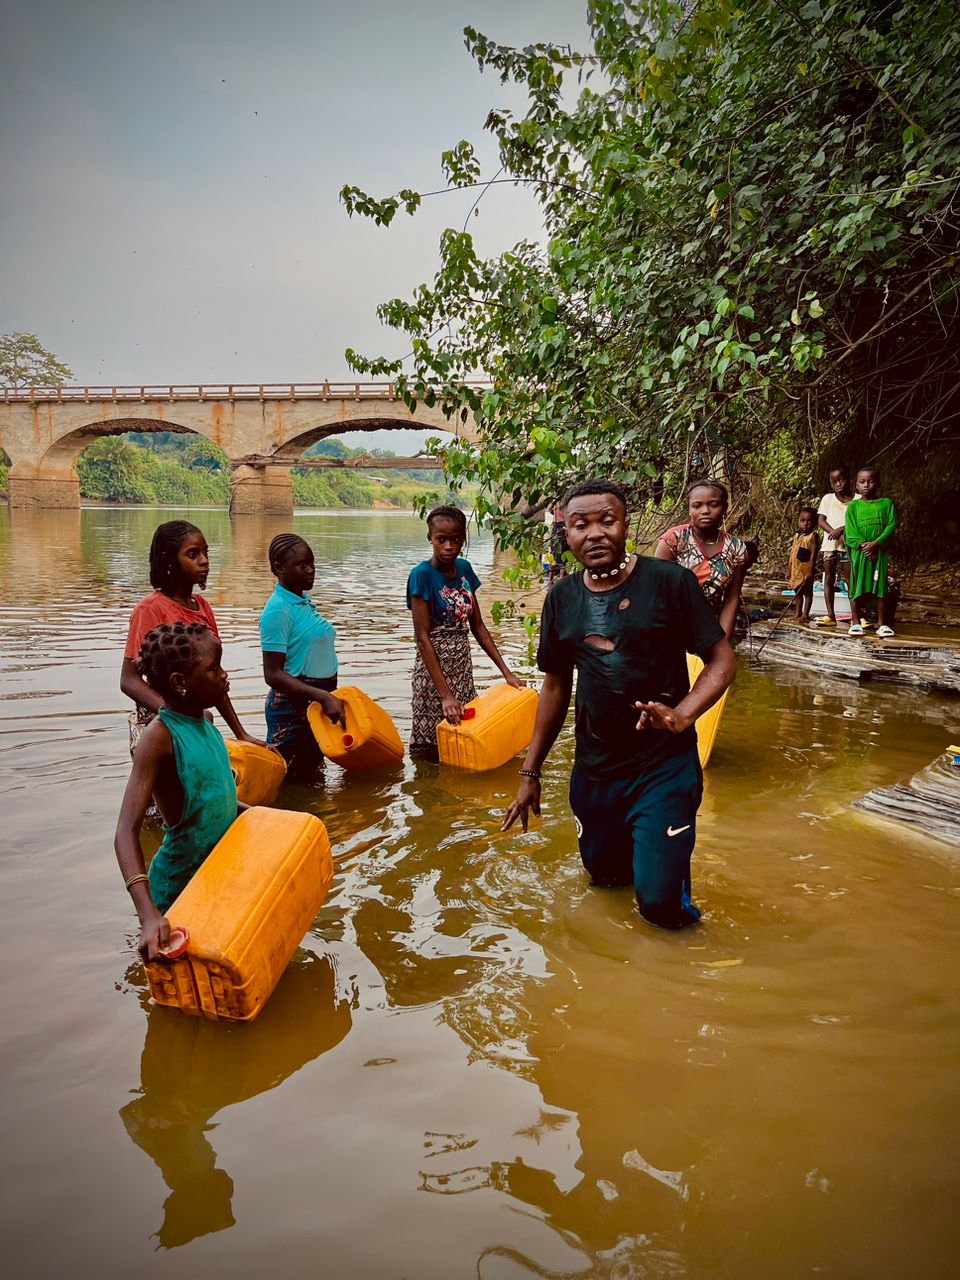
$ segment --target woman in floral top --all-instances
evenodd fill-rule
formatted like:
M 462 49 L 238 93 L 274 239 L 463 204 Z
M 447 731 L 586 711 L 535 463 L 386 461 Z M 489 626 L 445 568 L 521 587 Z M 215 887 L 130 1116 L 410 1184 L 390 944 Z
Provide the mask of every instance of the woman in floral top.
M 687 492 L 690 523 L 672 527 L 660 537 L 655 553 L 656 558 L 676 561 L 694 573 L 708 601 L 714 609 L 729 641 L 732 635 L 739 601 L 747 566 L 747 550 L 744 542 L 722 529 L 728 505 L 728 492 L 724 484 L 709 480 L 699 480 L 692 483 Z

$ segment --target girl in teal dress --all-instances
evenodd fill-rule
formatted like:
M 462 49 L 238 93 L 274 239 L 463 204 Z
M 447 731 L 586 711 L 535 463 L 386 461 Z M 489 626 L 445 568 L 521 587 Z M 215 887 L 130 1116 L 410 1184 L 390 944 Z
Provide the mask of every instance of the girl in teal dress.
M 877 634 L 878 638 L 891 638 L 895 633 L 887 623 L 886 603 L 888 570 L 890 558 L 889 546 L 897 526 L 895 509 L 891 499 L 879 497 L 880 475 L 874 467 L 865 467 L 857 473 L 856 490 L 860 500 L 847 504 L 844 537 L 850 557 L 850 576 L 849 591 L 852 620 L 848 633 L 857 637 L 863 634 L 859 605 L 862 596 L 873 595 L 877 601 L 879 624 Z
M 245 806 L 239 802 L 224 739 L 205 714 L 208 708 L 221 705 L 229 690 L 229 680 L 221 665 L 222 648 L 217 634 L 201 624 L 180 622 L 160 624 L 147 635 L 140 652 L 140 665 L 151 687 L 164 699 L 156 718 L 145 728 L 133 760 L 133 768 L 123 799 L 114 845 L 126 888 L 131 895 L 141 924 L 139 951 L 147 962 L 162 956 L 170 940 L 170 928 L 164 914 Z M 164 821 L 164 838 L 146 873 L 138 835 L 153 794 Z

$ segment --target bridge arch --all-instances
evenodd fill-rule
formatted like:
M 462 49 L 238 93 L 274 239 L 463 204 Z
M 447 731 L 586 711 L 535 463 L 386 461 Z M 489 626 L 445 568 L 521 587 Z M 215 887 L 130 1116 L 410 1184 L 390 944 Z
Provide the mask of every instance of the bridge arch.
M 292 514 L 293 504 L 292 469 L 310 447 L 321 440 L 357 431 L 394 430 L 416 430 L 449 434 L 453 437 L 471 438 L 469 428 L 455 420 L 447 419 L 438 408 L 418 407 L 415 415 L 400 402 L 366 402 L 361 409 L 356 403 L 344 401 L 301 409 L 296 415 L 280 412 L 274 417 L 274 447 L 259 456 L 289 462 L 290 466 L 240 464 L 235 467 L 232 480 L 230 506 L 230 514 Z
M 414 418 L 387 414 L 380 416 L 344 419 L 339 416 L 328 416 L 310 427 L 302 429 L 272 450 L 272 456 L 296 461 L 313 445 L 322 440 L 352 432 L 384 430 L 413 430 L 449 434 L 456 438 L 469 438 L 469 433 L 460 423 L 460 431 L 455 423 L 443 418 L 438 422 L 426 421 L 419 414 Z
M 80 506 L 79 481 L 76 469 L 77 459 L 86 448 L 100 439 L 132 432 L 150 433 L 162 431 L 202 436 L 217 442 L 210 433 L 161 418 L 129 415 L 115 418 L 100 418 L 66 430 L 33 457 L 13 456 L 9 477 L 12 505 L 57 508 L 74 508 Z

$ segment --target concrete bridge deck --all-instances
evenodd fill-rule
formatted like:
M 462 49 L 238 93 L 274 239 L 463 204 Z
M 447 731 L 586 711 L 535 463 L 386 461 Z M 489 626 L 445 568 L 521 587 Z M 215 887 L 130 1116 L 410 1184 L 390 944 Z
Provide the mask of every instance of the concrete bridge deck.
M 231 513 L 292 513 L 291 468 L 312 444 L 325 437 L 348 431 L 399 428 L 433 431 L 472 441 L 477 439 L 473 417 L 448 419 L 437 405 L 418 403 L 412 411 L 398 396 L 393 381 L 323 383 L 158 385 L 40 388 L 4 388 L 0 397 L 0 446 L 10 458 L 9 504 L 18 507 L 74 508 L 80 506 L 79 485 L 74 464 L 81 451 L 101 436 L 150 431 L 192 432 L 208 438 L 225 451 L 232 465 Z

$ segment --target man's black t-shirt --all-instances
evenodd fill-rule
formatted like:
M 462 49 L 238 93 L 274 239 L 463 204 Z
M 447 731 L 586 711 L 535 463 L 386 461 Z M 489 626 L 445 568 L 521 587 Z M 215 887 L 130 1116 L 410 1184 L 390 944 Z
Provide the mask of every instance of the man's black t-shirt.
M 560 580 L 547 595 L 543 608 L 537 662 L 541 671 L 550 674 L 576 674 L 576 767 L 597 781 L 634 775 L 667 758 L 688 750 L 696 743 L 693 727 L 681 735 L 650 728 L 637 731 L 636 701 L 658 701 L 675 706 L 689 691 L 686 652 L 702 654 L 724 638 L 724 632 L 692 572 L 674 563 L 641 556 L 626 581 L 609 592 L 590 592 L 579 574 Z M 608 651 L 587 641 L 589 636 L 606 638 L 614 647 Z

